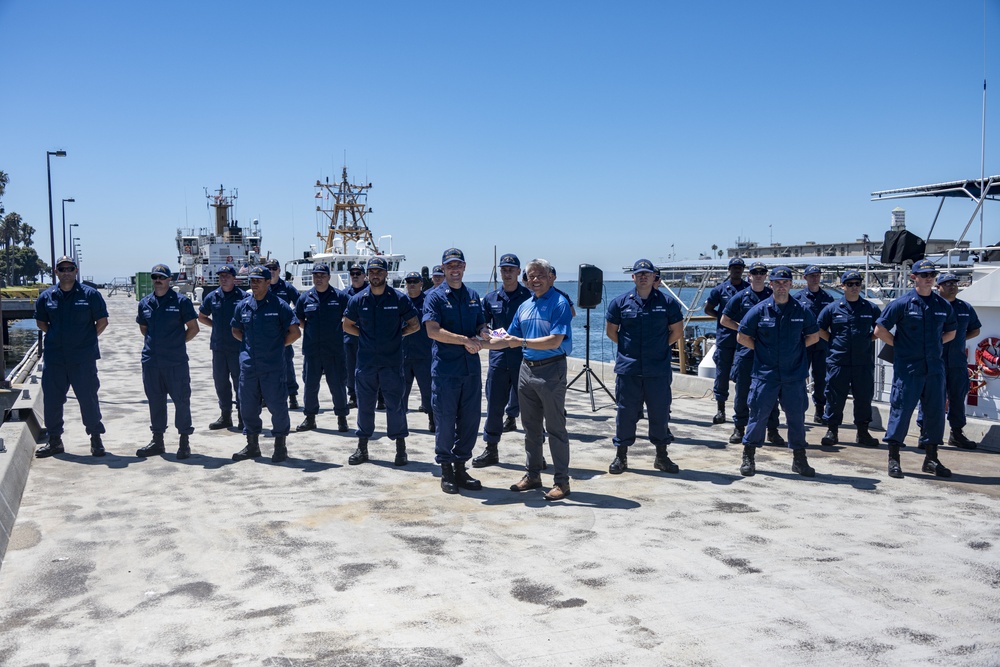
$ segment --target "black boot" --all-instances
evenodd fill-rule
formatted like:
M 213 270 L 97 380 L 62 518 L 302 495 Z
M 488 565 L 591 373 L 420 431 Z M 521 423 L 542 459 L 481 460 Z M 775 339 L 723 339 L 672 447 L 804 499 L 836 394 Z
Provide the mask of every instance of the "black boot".
M 431 434 L 436 433 L 436 425 L 434 416 L 432 412 L 428 412 L 428 430 Z
M 903 474 L 900 463 L 900 446 L 897 444 L 889 443 L 888 447 L 889 451 L 888 456 L 888 476 L 895 478 L 903 478 Z
M 869 433 L 867 424 L 858 424 L 857 426 L 856 443 L 866 447 L 878 447 L 880 442 Z
M 627 456 L 628 447 L 624 445 L 619 445 L 617 448 L 616 456 L 609 467 L 609 474 L 620 474 L 628 469 Z
M 209 430 L 219 430 L 231 427 L 233 426 L 231 412 L 222 412 L 219 419 L 209 425 Z
M 348 409 L 357 409 L 357 404 L 355 395 L 349 393 L 348 403 L 347 405 Z
M 745 432 L 745 427 L 736 425 L 733 432 L 729 438 L 729 444 L 737 444 L 741 443 Z
M 516 418 L 512 416 L 507 416 L 504 422 L 502 430 L 504 432 L 514 432 L 517 428 Z
M 925 458 L 922 467 L 922 472 L 933 474 L 938 477 L 952 477 L 951 471 L 945 467 L 941 463 L 938 459 L 938 445 L 927 444 Z
M 755 447 L 747 445 L 744 448 L 740 473 L 744 476 L 753 476 L 755 473 Z
M 315 419 L 315 415 L 311 415 L 307 414 L 304 419 L 296 428 L 296 432 L 301 432 L 306 431 L 313 430 L 317 428 L 316 420 Z
M 160 455 L 165 453 L 164 437 L 162 433 L 153 433 L 151 441 L 145 446 L 137 450 L 136 456 L 144 458 L 156 455 Z
M 179 440 L 179 445 L 176 456 L 177 460 L 181 460 L 189 458 L 191 453 L 189 441 L 189 435 L 181 434 Z
M 348 463 L 351 465 L 357 465 L 369 461 L 368 446 L 368 438 L 359 438 L 359 439 L 356 451 L 349 457 Z
M 394 466 L 405 466 L 408 462 L 405 439 L 403 438 L 396 438 L 396 453 L 394 461 Z
M 957 429 L 952 428 L 949 439 L 948 445 L 963 449 L 974 450 L 977 448 L 977 443 L 971 440 L 964 435 L 961 428 Z
M 271 460 L 272 463 L 280 463 L 286 461 L 288 457 L 287 455 L 286 436 L 275 436 L 274 448 Z
M 712 421 L 713 425 L 722 424 L 727 421 L 725 411 L 725 407 L 726 403 L 725 400 L 717 400 L 717 413 L 713 417 Z
M 793 452 L 793 460 L 792 471 L 806 477 L 815 477 L 815 471 L 808 463 L 805 449 L 795 449 Z
M 828 431 L 823 437 L 821 441 L 821 446 L 831 446 L 839 444 L 838 433 L 838 427 L 828 427 Z
M 347 420 L 347 416 L 338 416 L 338 429 L 337 427 L 338 432 L 347 432 L 349 429 Z
M 289 410 L 296 410 L 300 408 L 299 404 L 297 400 L 297 395 L 290 395 L 288 398 L 288 406 Z
M 499 464 L 498 448 L 498 444 L 491 444 L 487 443 L 485 451 L 480 455 L 472 460 L 472 466 L 475 468 L 482 468 Z
M 459 493 L 459 489 L 456 483 L 455 472 L 451 463 L 444 463 L 440 465 L 442 470 L 441 483 L 441 488 L 444 493 L 451 494 L 455 494 Z
M 50 457 L 54 455 L 64 453 L 64 447 L 61 436 L 53 435 L 48 437 L 49 438 L 47 443 L 36 450 L 35 455 L 36 458 L 43 458 Z
M 787 443 L 780 434 L 778 428 L 774 428 L 768 427 L 767 432 L 766 439 L 770 444 L 778 446 L 783 446 Z
M 97 457 L 105 456 L 106 451 L 100 434 L 93 434 L 90 439 L 91 443 L 90 447 L 92 456 Z
M 472 478 L 467 472 L 465 462 L 454 462 L 453 468 L 455 483 L 458 487 L 473 491 L 478 491 L 482 489 L 482 483 L 478 480 Z
M 262 455 L 259 446 L 259 434 L 246 434 L 247 445 L 241 450 L 231 456 L 234 461 L 239 461 L 258 458 Z
M 679 467 L 673 462 L 671 460 L 667 454 L 667 445 L 656 445 L 656 456 L 654 462 L 654 468 L 661 471 L 673 474 L 679 473 Z
M 825 407 L 821 405 L 817 405 L 814 414 L 813 419 L 813 423 L 821 425 L 825 425 L 826 421 L 823 415 Z

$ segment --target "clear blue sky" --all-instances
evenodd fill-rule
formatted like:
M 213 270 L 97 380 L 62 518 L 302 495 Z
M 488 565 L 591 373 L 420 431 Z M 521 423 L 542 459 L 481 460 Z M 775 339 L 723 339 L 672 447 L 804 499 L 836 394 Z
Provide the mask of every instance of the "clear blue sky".
M 982 0 L 635 2 L 144 2 L 0 0 L 0 32 L 4 61 L 0 166 L 11 178 L 3 205 L 37 228 L 38 252 L 48 259 L 45 151 L 65 148 L 69 156 L 52 162 L 58 254 L 61 249 L 60 199 L 71 197 L 66 221 L 80 223 L 85 274 L 102 281 L 177 260 L 174 239 L 178 226 L 208 226 L 203 187 L 237 187 L 240 222 L 260 218 L 267 250 L 283 261 L 303 251 L 317 230 L 313 182 L 338 177 L 344 158 L 356 182 L 372 182 L 370 223 L 377 235 L 389 234 L 411 269 L 436 263 L 448 245 L 465 249 L 470 277 L 489 275 L 494 250 L 548 258 L 570 279 L 581 262 L 596 264 L 612 277 L 635 259 L 695 258 L 714 243 L 726 248 L 739 236 L 781 243 L 828 242 L 883 235 L 894 202 L 870 203 L 870 191 L 979 176 L 984 62 Z M 1000 96 L 993 93 L 987 127 L 986 173 L 1000 173 Z M 990 0 L 987 73 L 1000 77 L 1000 2 Z M 972 205 L 950 201 L 934 236 L 958 236 Z M 925 235 L 936 204 L 905 201 L 910 229 Z M 1000 240 L 995 210 L 987 209 L 986 241 Z

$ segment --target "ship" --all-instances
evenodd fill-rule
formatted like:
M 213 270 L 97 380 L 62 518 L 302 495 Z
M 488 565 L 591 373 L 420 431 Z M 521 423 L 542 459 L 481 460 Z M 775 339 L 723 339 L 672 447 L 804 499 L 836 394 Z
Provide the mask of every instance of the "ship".
M 348 179 L 347 167 L 343 166 L 341 182 L 332 184 L 326 179 L 325 183 L 317 180 L 315 184 L 317 204 L 316 211 L 321 215 L 326 228 L 325 233 L 316 233 L 322 247 L 311 245 L 301 258 L 291 260 L 285 263 L 286 279 L 301 291 L 310 289 L 312 285 L 312 266 L 317 263 L 328 264 L 331 274 L 331 285 L 338 289 L 345 289 L 350 285 L 349 270 L 355 264 L 365 266 L 369 259 L 376 256 L 384 258 L 388 265 L 387 283 L 396 288 L 403 288 L 403 273 L 401 268 L 406 256 L 392 252 L 392 237 L 388 235 L 376 239 L 368 225 L 367 217 L 372 211 L 367 202 L 367 195 L 373 184 L 362 185 L 352 184 Z
M 238 193 L 235 189 L 227 190 L 221 185 L 214 191 L 205 190 L 208 208 L 212 209 L 213 228 L 178 228 L 176 238 L 179 266 L 176 284 L 181 292 L 193 292 L 197 299 L 218 286 L 217 272 L 224 265 L 232 265 L 237 271 L 237 283 L 243 287 L 248 286 L 248 275 L 251 268 L 263 263 L 260 250 L 262 238 L 258 219 L 254 219 L 249 227 L 241 227 L 233 215 Z

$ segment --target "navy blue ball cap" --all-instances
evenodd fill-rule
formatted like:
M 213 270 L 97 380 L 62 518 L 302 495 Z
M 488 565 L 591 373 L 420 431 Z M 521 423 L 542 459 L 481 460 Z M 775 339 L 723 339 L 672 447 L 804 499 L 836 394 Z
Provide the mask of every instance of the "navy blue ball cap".
M 271 270 L 280 270 L 280 265 L 277 259 L 270 259 L 263 265 L 267 268 Z
M 442 256 L 442 265 L 446 264 L 453 261 L 458 261 L 465 262 L 464 254 L 459 248 L 450 248 L 445 250 Z
M 939 275 L 936 281 L 936 285 L 940 285 L 946 282 L 953 281 L 957 282 L 959 279 L 957 274 L 950 272 L 946 272 Z
M 818 266 L 814 265 L 810 265 L 805 268 L 804 275 L 807 276 L 814 274 L 821 274 L 822 270 Z
M 58 258 L 55 265 L 57 268 L 63 264 L 71 264 L 75 268 L 77 268 L 77 264 L 73 258 L 67 255 L 65 255 Z
M 422 282 L 422 278 L 419 272 L 411 271 L 406 274 L 404 280 L 406 281 L 417 280 Z
M 639 259 L 633 264 L 632 273 L 633 275 L 637 273 L 644 272 L 648 272 L 653 273 L 655 270 L 655 268 L 651 261 L 647 259 Z
M 250 271 L 248 275 L 249 279 L 261 279 L 265 280 L 270 281 L 271 277 L 270 270 L 265 266 L 254 266 Z
M 349 272 L 359 271 L 364 273 L 366 267 L 361 264 L 356 262 L 349 267 Z
M 729 267 L 736 266 L 745 266 L 745 263 L 743 259 L 739 257 L 734 257 L 729 260 L 728 265 Z
M 386 260 L 382 257 L 373 257 L 368 260 L 367 266 L 367 270 L 378 269 L 384 270 L 388 271 L 388 264 Z
M 228 274 L 234 277 L 237 275 L 236 269 L 232 266 L 227 264 L 222 266 L 216 271 L 217 275 L 222 274 Z
M 328 265 L 324 263 L 315 263 L 311 269 L 311 273 L 315 274 L 320 273 L 330 275 L 330 270 Z
M 158 264 L 153 266 L 150 272 L 152 276 L 163 276 L 168 278 L 172 277 L 172 273 L 170 269 L 167 265 L 163 264 Z
M 500 267 L 511 267 L 520 268 L 520 263 L 519 259 L 516 255 L 508 253 L 501 256 L 499 264 Z
M 911 271 L 912 274 L 919 274 L 934 273 L 938 272 L 938 269 L 930 259 L 921 259 L 913 264 Z
M 772 268 L 768 276 L 769 280 L 792 280 L 792 272 L 790 268 L 782 266 Z
M 859 271 L 855 270 L 847 270 L 842 274 L 841 279 L 841 284 L 845 283 L 852 280 L 863 281 L 862 275 Z
M 764 262 L 758 261 L 754 261 L 756 262 L 751 263 L 749 267 L 749 271 L 754 272 L 752 271 L 759 270 L 767 270 L 767 266 Z
M 432 275 L 435 276 L 444 276 L 444 273 L 442 265 L 435 265 L 432 270 Z

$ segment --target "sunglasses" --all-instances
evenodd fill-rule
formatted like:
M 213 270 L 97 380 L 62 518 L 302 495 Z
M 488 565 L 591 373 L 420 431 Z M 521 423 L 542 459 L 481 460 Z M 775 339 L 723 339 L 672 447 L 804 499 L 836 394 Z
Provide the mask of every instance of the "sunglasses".
M 71 273 L 75 271 L 75 267 L 58 267 L 56 272 L 63 273 Z
M 364 273 L 362 272 L 350 272 L 350 276 L 353 277 L 360 277 L 364 275 Z
M 846 287 L 861 287 L 862 283 L 858 281 L 849 281 L 844 283 L 845 288 Z
M 407 279 L 404 281 L 408 284 L 418 284 L 422 282 L 422 280 L 420 279 Z
M 751 272 L 750 270 L 750 275 L 766 276 L 768 272 L 766 271 L 768 270 L 752 270 Z
M 152 279 L 154 281 L 168 281 L 169 279 L 168 277 L 160 276 L 153 276 Z

